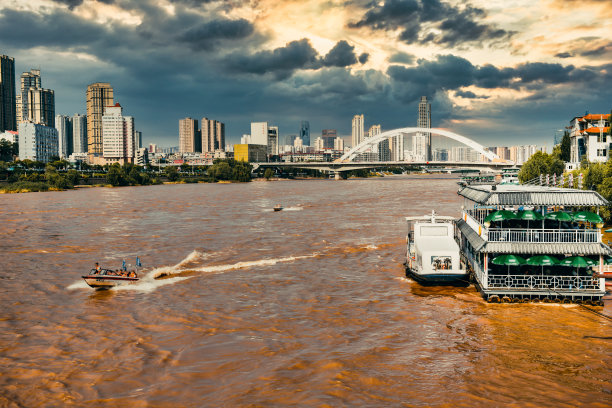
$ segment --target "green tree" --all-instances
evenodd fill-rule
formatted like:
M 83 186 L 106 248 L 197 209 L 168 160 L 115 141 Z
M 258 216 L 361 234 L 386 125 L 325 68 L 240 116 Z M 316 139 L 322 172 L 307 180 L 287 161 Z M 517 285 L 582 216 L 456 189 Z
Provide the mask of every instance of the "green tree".
M 164 170 L 165 173 L 168 180 L 173 182 L 178 180 L 179 176 L 178 169 L 174 166 L 166 166 Z
M 564 170 L 564 162 L 555 155 L 551 155 L 538 151 L 527 160 L 523 165 L 518 175 L 520 181 L 525 182 L 535 178 L 542 174 L 562 174 Z
M 268 168 L 267 168 L 264 173 L 264 178 L 266 178 L 266 180 L 270 180 L 270 178 L 274 176 L 274 171 L 272 169 Z
M 129 184 L 122 169 L 119 164 L 115 163 L 109 167 L 108 171 L 106 174 L 106 182 L 113 186 L 124 186 Z
M 18 153 L 16 149 L 14 148 L 18 145 L 16 143 L 12 143 L 7 140 L 2 139 L 4 140 L 0 140 L 0 160 L 9 162 L 13 161 L 13 157 Z
M 562 139 L 560 145 L 560 159 L 564 161 L 565 162 L 569 162 L 570 160 L 571 141 L 570 139 L 569 132 L 565 131 Z
M 57 189 L 62 189 L 72 188 L 73 186 L 69 181 L 67 177 L 65 177 L 57 172 L 57 169 L 53 166 L 49 164 L 45 169 L 45 178 L 49 186 L 53 187 Z

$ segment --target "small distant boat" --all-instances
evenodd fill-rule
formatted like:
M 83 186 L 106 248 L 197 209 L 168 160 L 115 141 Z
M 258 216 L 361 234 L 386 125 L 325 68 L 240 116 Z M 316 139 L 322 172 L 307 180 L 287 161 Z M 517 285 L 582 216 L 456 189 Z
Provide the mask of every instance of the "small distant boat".
M 273 209 L 275 212 L 283 210 L 283 206 L 281 204 L 277 204 L 279 205 L 276 205 Z
M 101 269 L 91 269 L 90 274 L 82 276 L 86 283 L 91 287 L 98 290 L 107 290 L 120 285 L 129 284 L 139 281 L 138 273 L 137 270 L 132 270 L 128 271 L 124 259 L 122 267 L 120 270 Z M 136 259 L 136 267 L 137 269 L 142 266 L 138 256 Z
M 459 248 L 454 238 L 454 217 L 438 216 L 432 210 L 432 214 L 420 217 L 407 217 L 406 219 L 409 223 L 409 228 L 407 240 L 407 259 L 405 264 L 407 275 L 422 284 L 445 285 L 467 285 L 469 281 L 469 276 L 460 259 Z

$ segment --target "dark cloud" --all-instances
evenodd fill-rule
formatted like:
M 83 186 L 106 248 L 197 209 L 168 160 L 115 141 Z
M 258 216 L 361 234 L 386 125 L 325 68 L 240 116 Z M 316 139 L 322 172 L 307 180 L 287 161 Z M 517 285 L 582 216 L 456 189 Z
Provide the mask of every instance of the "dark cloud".
M 228 39 L 232 40 L 241 39 L 250 36 L 254 30 L 253 25 L 248 21 L 244 19 L 233 20 L 225 19 L 218 19 L 203 23 L 195 27 L 190 28 L 184 32 L 178 37 L 179 41 L 183 41 L 187 43 L 193 48 L 197 50 L 210 50 L 220 39 Z
M 322 58 L 322 65 L 327 66 L 345 67 L 357 63 L 357 58 L 354 49 L 355 47 L 351 45 L 345 40 L 341 40 L 330 50 L 326 56 Z
M 397 52 L 389 58 L 389 62 L 394 63 L 410 64 L 414 63 L 415 59 L 414 55 L 402 52 Z
M 369 59 L 369 54 L 367 53 L 362 53 L 358 58 L 358 59 L 361 64 L 365 64 Z
M 456 96 L 468 99 L 488 99 L 488 96 L 480 96 L 470 91 L 463 91 L 459 90 L 454 92 Z
M 284 47 L 280 47 L 273 50 L 267 50 L 261 51 L 248 55 L 241 52 L 228 55 L 223 60 L 223 65 L 227 68 L 234 72 L 255 74 L 262 75 L 268 73 L 274 73 L 278 79 L 286 78 L 292 74 L 296 69 L 308 69 L 318 66 L 319 60 L 317 51 L 313 48 L 308 39 L 305 38 L 298 41 L 293 41 L 289 43 Z
M 76 7 L 80 6 L 84 1 L 85 0 L 51 0 L 56 3 L 61 4 L 68 6 L 69 9 L 72 10 Z M 115 3 L 115 0 L 95 0 L 95 1 L 106 4 L 111 4 Z
M 400 30 L 399 39 L 407 43 L 426 43 L 433 42 L 442 46 L 451 47 L 465 43 L 480 44 L 511 37 L 514 33 L 480 22 L 486 15 L 484 10 L 467 5 L 460 7 L 438 0 L 387 0 L 382 4 L 373 2 L 368 5 L 369 9 L 359 21 L 349 23 L 348 27 L 357 28 L 368 27 L 374 30 L 384 30 L 391 31 Z
M 563 59 L 572 57 L 573 55 L 572 53 L 566 52 L 561 52 L 563 53 L 558 53 L 554 55 L 555 57 L 559 58 L 563 58 Z

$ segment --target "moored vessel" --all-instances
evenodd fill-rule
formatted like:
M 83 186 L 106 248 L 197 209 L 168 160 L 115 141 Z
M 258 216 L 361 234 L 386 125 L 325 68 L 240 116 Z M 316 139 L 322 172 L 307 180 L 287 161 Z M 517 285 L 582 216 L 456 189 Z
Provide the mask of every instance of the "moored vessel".
M 406 274 L 419 283 L 435 285 L 465 285 L 469 284 L 467 271 L 461 265 L 459 247 L 454 238 L 454 218 L 446 216 L 437 216 L 433 210 L 431 215 L 416 217 L 405 217 L 408 222 Z

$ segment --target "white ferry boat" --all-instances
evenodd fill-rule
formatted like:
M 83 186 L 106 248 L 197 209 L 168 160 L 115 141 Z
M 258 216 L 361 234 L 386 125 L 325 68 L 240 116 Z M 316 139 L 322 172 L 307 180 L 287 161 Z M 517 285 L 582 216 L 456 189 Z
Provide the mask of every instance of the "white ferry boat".
M 453 284 L 468 285 L 468 273 L 461 265 L 459 245 L 455 242 L 454 224 L 455 218 L 446 216 L 437 216 L 433 210 L 431 215 L 419 217 L 407 217 L 408 224 L 407 247 L 406 274 L 418 282 L 425 284 Z
M 490 302 L 540 302 L 601 304 L 606 289 L 604 275 L 612 256 L 612 249 L 602 242 L 601 221 L 596 209 L 609 205 L 608 201 L 595 191 L 533 185 L 501 184 L 464 184 L 459 189 L 458 194 L 464 198 L 462 217 L 456 221 L 458 239 L 461 249 L 461 255 L 483 297 Z

